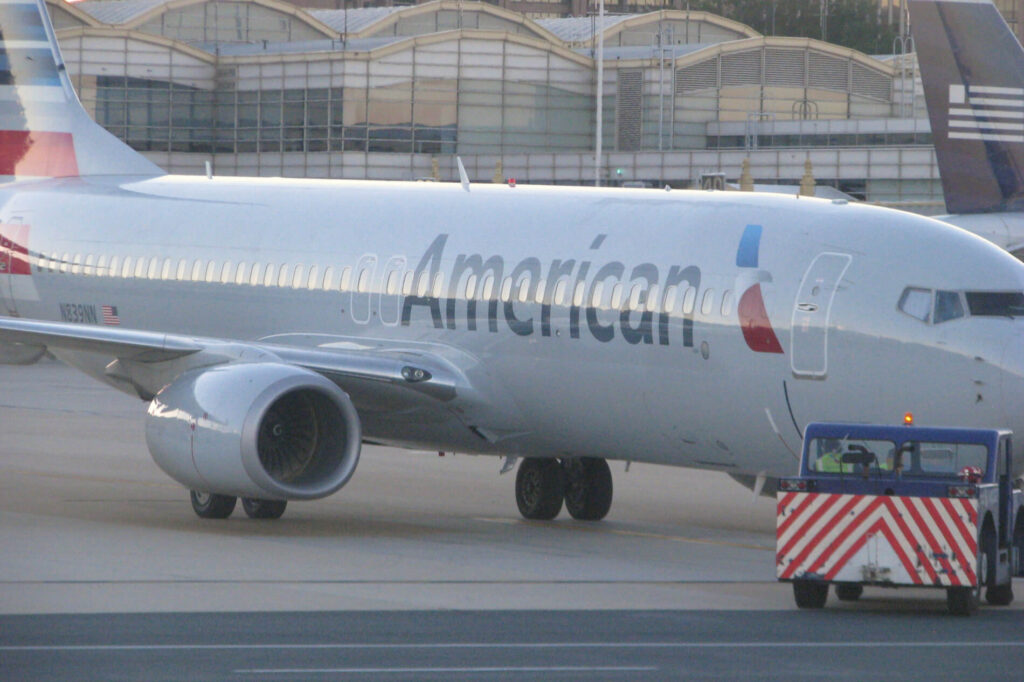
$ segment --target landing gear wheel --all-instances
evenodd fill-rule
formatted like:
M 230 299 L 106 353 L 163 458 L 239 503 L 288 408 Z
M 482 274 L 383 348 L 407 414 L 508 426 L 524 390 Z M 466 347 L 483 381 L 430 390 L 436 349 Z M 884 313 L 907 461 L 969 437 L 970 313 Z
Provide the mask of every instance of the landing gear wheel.
M 835 591 L 837 598 L 841 601 L 857 601 L 863 595 L 863 586 L 856 584 L 836 584 Z
M 287 504 L 287 500 L 267 500 L 252 498 L 242 498 L 243 509 L 249 518 L 256 519 L 279 519 L 283 514 Z
M 197 516 L 206 519 L 226 519 L 231 515 L 236 505 L 237 497 L 202 492 L 190 490 L 190 498 L 192 507 Z
M 564 478 L 562 466 L 558 460 L 541 458 L 525 458 L 519 466 L 516 477 L 515 492 L 518 509 L 524 518 L 534 520 L 551 520 L 559 514 L 563 503 Z
M 793 589 L 795 601 L 797 606 L 802 609 L 820 609 L 824 607 L 827 600 L 829 583 L 806 580 L 798 580 L 793 582 Z
M 598 521 L 604 518 L 610 510 L 613 490 L 611 473 L 606 460 L 598 458 L 583 457 L 562 460 L 565 477 L 565 507 L 574 519 L 586 521 Z
M 969 616 L 977 611 L 979 603 L 980 588 L 964 587 L 951 587 L 947 589 L 947 606 L 950 613 L 957 616 Z

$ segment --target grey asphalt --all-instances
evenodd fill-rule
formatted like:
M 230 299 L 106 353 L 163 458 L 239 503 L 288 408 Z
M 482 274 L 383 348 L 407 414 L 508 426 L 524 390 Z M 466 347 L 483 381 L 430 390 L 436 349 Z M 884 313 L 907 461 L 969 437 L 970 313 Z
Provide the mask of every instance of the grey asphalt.
M 935 680 L 940 679 L 1019 680 L 1024 666 L 1024 637 L 1018 612 L 1001 611 L 968 621 L 948 617 L 940 612 L 912 613 L 880 610 L 831 612 L 645 611 L 285 612 L 236 614 L 151 614 L 0 617 L 0 675 L 5 680 L 306 680 L 334 679 L 415 680 L 492 679 L 510 680 L 835 679 Z
M 975 679 L 1019 679 L 1024 673 L 1024 600 L 1006 609 L 985 608 L 971 620 L 946 616 L 943 594 L 934 590 L 868 590 L 860 603 L 831 602 L 823 612 L 797 612 L 789 586 L 774 581 L 774 506 L 719 473 L 614 463 L 615 504 L 602 523 L 522 521 L 515 509 L 512 475 L 498 476 L 498 459 L 366 447 L 356 476 L 343 490 L 326 500 L 292 505 L 280 521 L 252 521 L 240 513 L 225 521 L 203 521 L 193 516 L 185 491 L 159 470 L 146 452 L 143 431 L 144 404 L 49 360 L 35 367 L 0 367 L 0 680 L 315 679 L 742 679 L 835 678 L 936 679 L 970 674 Z

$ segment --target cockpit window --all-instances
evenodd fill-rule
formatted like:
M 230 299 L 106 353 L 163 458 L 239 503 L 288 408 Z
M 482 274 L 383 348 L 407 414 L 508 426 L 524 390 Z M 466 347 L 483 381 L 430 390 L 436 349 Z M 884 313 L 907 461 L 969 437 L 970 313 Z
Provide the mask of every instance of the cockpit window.
M 1020 292 L 965 292 L 970 315 L 981 316 L 1015 317 L 1024 315 L 1024 293 Z
M 959 292 L 953 291 L 937 291 L 935 295 L 934 318 L 935 325 L 950 320 L 961 318 L 965 316 L 964 306 Z
M 909 287 L 904 290 L 899 301 L 898 309 L 910 316 L 925 322 L 930 322 L 932 306 L 932 294 L 930 290 L 919 288 Z

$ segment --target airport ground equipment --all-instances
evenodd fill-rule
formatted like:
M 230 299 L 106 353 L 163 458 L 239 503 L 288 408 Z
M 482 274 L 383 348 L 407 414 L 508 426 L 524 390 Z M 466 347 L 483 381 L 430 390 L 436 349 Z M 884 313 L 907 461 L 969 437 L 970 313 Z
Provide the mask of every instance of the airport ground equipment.
M 806 429 L 798 477 L 780 479 L 777 501 L 777 578 L 793 584 L 795 601 L 800 608 L 823 608 L 831 584 L 840 600 L 851 601 L 860 598 L 864 586 L 945 588 L 950 613 L 967 616 L 977 609 L 983 588 L 988 604 L 1003 606 L 1013 601 L 1012 576 L 1024 574 L 1024 494 L 1012 480 L 1012 433 L 1006 430 L 826 423 L 811 423 Z

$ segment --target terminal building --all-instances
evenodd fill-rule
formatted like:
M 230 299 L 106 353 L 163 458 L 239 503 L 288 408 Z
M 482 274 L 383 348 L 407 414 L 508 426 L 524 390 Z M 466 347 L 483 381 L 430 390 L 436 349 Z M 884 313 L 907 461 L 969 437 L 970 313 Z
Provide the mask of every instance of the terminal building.
M 749 27 L 706 12 L 675 10 L 597 17 L 531 19 L 490 4 L 441 0 L 412 6 L 309 10 L 280 0 L 95 0 L 75 3 L 47 0 L 70 75 L 87 110 L 107 129 L 171 173 L 204 173 L 207 161 L 218 175 L 400 179 L 457 179 L 456 156 L 461 158 L 473 182 L 514 178 L 521 183 L 695 185 L 703 175 L 723 173 L 733 183 L 746 163 L 756 183 L 798 185 L 809 160 L 816 180 L 862 199 L 931 213 L 942 212 L 942 195 L 924 102 L 912 53 L 876 57 L 813 39 L 764 36 Z M 595 162 L 598 89 L 602 91 L 601 159 Z M 603 33 L 604 59 L 598 88 L 597 32 Z

